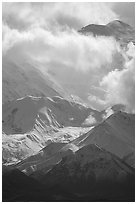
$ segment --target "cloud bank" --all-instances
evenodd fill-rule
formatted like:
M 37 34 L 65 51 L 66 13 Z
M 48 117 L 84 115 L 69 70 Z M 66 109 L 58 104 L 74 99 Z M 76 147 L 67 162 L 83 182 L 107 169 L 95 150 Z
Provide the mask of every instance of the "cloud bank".
M 22 51 L 24 50 L 24 56 L 27 50 L 30 56 L 41 60 L 41 62 L 58 62 L 68 67 L 85 72 L 91 70 L 100 69 L 102 66 L 112 62 L 113 55 L 117 50 L 118 45 L 114 39 L 110 37 L 111 38 L 105 37 L 99 37 L 95 38 L 91 36 L 85 36 L 78 34 L 75 30 L 70 30 L 62 32 L 59 31 L 55 33 L 43 29 L 39 27 L 32 27 L 29 31 L 25 31 L 21 32 L 15 29 L 10 29 L 7 25 L 3 25 L 3 54 L 9 50 L 13 48 L 15 49 L 19 46 Z
M 124 69 L 120 70 L 117 70 L 117 69 L 113 71 L 108 73 L 109 74 L 105 76 L 100 83 L 101 87 L 102 87 L 106 90 L 107 90 L 106 98 L 106 103 L 111 104 L 116 104 L 120 103 L 126 105 L 127 111 L 130 112 L 134 112 L 135 110 L 135 65 L 134 46 L 131 42 L 128 46 L 128 51 L 126 52 L 127 56 L 127 57 L 131 57 L 130 59 L 128 58 L 127 59 L 125 63 Z
M 3 19 L 14 28 L 22 29 L 26 29 L 32 25 L 39 25 L 44 27 L 51 29 L 55 28 L 58 26 L 66 26 L 72 28 L 79 29 L 87 24 L 93 23 L 98 24 L 104 24 L 108 23 L 113 20 L 118 18 L 118 15 L 114 12 L 113 11 L 109 3 L 92 3 L 84 2 L 86 3 L 66 2 L 55 3 L 51 2 L 53 3 L 3 3 Z

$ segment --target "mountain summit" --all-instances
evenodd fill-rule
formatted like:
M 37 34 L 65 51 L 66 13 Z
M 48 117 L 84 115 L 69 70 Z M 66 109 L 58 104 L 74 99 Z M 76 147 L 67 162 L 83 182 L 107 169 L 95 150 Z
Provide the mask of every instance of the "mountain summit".
M 129 25 L 119 20 L 115 20 L 105 25 L 91 24 L 88 25 L 80 29 L 78 32 L 85 35 L 91 35 L 91 34 L 95 36 L 111 36 L 115 38 L 117 40 L 123 45 L 130 43 L 128 42 L 133 42 L 135 45 L 135 32 L 134 28 L 133 28 Z

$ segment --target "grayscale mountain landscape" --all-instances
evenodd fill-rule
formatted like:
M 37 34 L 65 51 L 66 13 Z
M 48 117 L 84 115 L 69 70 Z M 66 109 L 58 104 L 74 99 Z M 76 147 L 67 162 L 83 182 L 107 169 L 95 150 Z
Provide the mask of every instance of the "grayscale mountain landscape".
M 57 202 L 135 202 L 135 197 L 135 24 L 135 3 L 107 2 L 89 2 L 81 3 L 71 2 L 18 3 L 2 2 L 2 9 L 2 133 L 2 202 L 46 202 L 50 201 Z

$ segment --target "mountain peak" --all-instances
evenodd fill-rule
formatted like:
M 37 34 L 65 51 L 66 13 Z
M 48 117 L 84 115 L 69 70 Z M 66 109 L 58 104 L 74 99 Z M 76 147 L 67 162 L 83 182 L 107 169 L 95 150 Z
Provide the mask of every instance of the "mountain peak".
M 123 27 L 127 27 L 131 28 L 132 27 L 128 24 L 122 21 L 118 20 L 114 20 L 112 21 L 105 26 L 112 27 L 110 26 L 114 27 L 113 26 Z
M 77 31 L 80 33 L 84 34 L 88 34 L 91 33 L 95 36 L 101 36 L 99 35 L 107 36 L 111 36 L 112 34 L 112 32 L 110 28 L 105 25 L 91 24 L 88 25 L 84 27 L 80 29 L 82 30 Z
M 123 22 L 119 20 L 115 20 L 105 25 L 91 24 L 90 24 L 80 29 L 78 32 L 85 35 L 92 35 L 96 37 L 97 36 L 104 36 L 113 37 L 118 41 L 120 42 L 121 46 L 126 46 L 129 42 L 133 42 L 135 44 L 135 34 L 134 28 L 126 23 Z

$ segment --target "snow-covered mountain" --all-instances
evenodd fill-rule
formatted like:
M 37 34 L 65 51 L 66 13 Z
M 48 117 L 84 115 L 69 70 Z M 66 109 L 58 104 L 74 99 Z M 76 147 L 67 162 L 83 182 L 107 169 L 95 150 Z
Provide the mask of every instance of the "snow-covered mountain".
M 90 144 L 96 144 L 101 147 L 114 154 L 122 158 L 125 156 L 134 152 L 135 130 L 135 118 L 134 114 L 130 114 L 123 112 L 118 112 L 114 114 L 113 114 L 100 124 L 94 128 L 90 131 L 83 137 L 83 135 L 77 139 L 74 143 L 75 144 L 81 147 Z
M 134 158 L 135 150 L 134 143 L 135 137 L 134 139 L 135 132 L 134 115 L 121 112 L 117 112 L 112 115 L 101 123 L 86 133 L 84 133 L 76 137 L 73 136 L 73 140 L 68 142 L 64 141 L 63 143 L 61 142 L 48 144 L 45 148 L 41 149 L 38 153 L 22 161 L 16 165 L 17 168 L 29 175 L 33 173 L 33 177 L 38 178 L 46 174 L 49 170 L 53 168 L 54 165 L 61 161 L 64 156 L 68 155 L 72 155 L 84 147 L 86 148 L 88 145 L 93 144 L 100 148 L 102 148 L 107 151 L 121 159 L 126 163 L 132 167 L 134 167 L 134 162 L 135 164 Z
M 112 36 L 117 39 L 116 40 L 120 41 L 121 45 L 126 45 L 130 42 L 133 42 L 135 45 L 135 32 L 134 28 L 127 24 L 123 22 L 118 20 L 115 20 L 105 25 L 103 25 L 91 24 L 84 27 L 80 30 L 79 29 L 79 33 L 81 33 L 85 35 L 88 35 L 93 34 L 95 36 Z
M 57 96 L 51 98 L 35 97 L 28 96 L 23 98 L 22 98 L 3 105 L 3 131 L 8 134 L 15 134 L 24 133 L 32 130 L 36 124 L 37 123 L 41 123 L 41 125 L 45 125 L 53 127 L 74 126 L 78 127 L 79 126 L 86 126 L 86 123 L 85 125 L 83 124 L 86 118 L 92 113 L 94 118 L 95 118 L 95 122 L 92 124 L 96 123 L 96 119 L 99 120 L 99 112 L 90 108 L 81 105 L 77 103 L 68 101 L 61 97 Z
M 3 105 L 2 111 L 3 111 L 2 127 L 3 131 L 3 161 L 8 163 L 15 162 L 19 161 L 38 152 L 47 145 L 53 142 L 59 142 L 64 143 L 72 141 L 80 135 L 88 131 L 91 127 L 98 123 L 102 120 L 101 114 L 97 111 L 89 108 L 78 103 L 69 101 L 61 97 L 57 96 L 51 98 L 49 97 L 45 98 L 41 97 L 36 97 L 28 96 L 10 102 Z M 91 113 L 94 120 L 87 121 L 87 119 Z
M 57 96 L 51 98 L 49 97 L 45 98 L 41 97 L 35 97 L 29 96 L 17 99 L 8 103 L 4 104 L 2 109 L 3 113 L 2 125 L 3 133 L 3 162 L 6 164 L 13 164 L 18 162 L 37 153 L 52 142 L 65 144 L 69 143 L 81 135 L 89 131 L 90 129 L 104 120 L 104 114 L 106 119 L 107 118 L 105 111 L 99 112 L 83 105 L 75 102 L 69 101 L 61 97 Z M 75 149 L 79 149 L 78 145 L 72 144 L 70 145 L 77 148 Z M 118 111 L 120 107 L 114 110 L 112 106 L 113 112 Z M 37 158 L 36 161 L 37 164 Z

